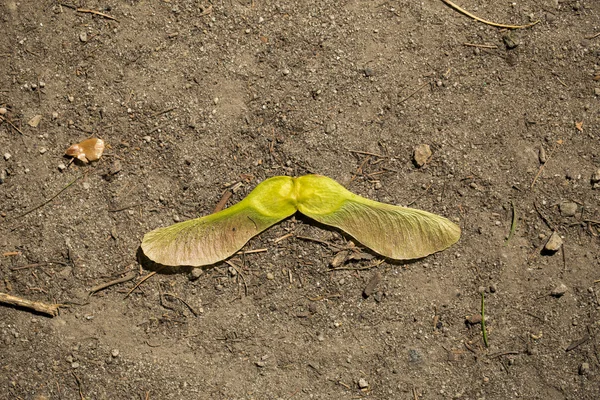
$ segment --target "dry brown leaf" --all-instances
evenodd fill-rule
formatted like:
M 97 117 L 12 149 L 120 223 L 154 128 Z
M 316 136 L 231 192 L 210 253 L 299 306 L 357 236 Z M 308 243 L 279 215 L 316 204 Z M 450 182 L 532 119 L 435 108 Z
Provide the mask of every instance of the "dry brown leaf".
M 104 150 L 105 146 L 104 141 L 98 138 L 91 138 L 83 141 L 79 143 L 73 145 L 66 150 L 65 154 L 69 156 L 74 157 L 85 163 L 98 160 L 101 156 Z

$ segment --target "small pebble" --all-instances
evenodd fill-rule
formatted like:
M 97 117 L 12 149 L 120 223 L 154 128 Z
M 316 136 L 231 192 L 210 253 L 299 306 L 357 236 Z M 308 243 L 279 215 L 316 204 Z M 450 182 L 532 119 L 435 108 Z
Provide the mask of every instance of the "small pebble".
M 85 182 L 83 183 L 83 187 L 85 190 L 89 190 L 91 186 L 89 182 Z
M 469 316 L 465 318 L 466 322 L 471 325 L 473 325 L 480 324 L 482 320 L 481 315 L 482 314 L 474 314 L 476 315 Z M 487 315 L 486 317 L 486 322 L 487 320 Z
M 79 368 L 80 364 L 77 362 L 73 362 L 72 364 L 71 362 L 71 366 L 74 370 L 75 369 Z
M 571 202 L 564 202 L 560 204 L 560 211 L 562 216 L 569 217 L 575 216 L 576 212 L 577 214 L 578 207 L 577 203 Z
M 53 113 L 52 111 L 52 119 L 55 120 L 57 119 L 59 115 L 58 112 L 54 111 Z
M 358 382 L 358 387 L 361 389 L 365 389 L 369 387 L 368 381 L 363 378 L 360 378 Z
M 273 273 L 269 272 L 266 274 L 266 278 L 269 280 L 274 280 L 275 277 L 274 277 Z
M 220 98 L 216 97 L 213 99 L 213 102 L 216 106 L 219 102 L 219 99 Z
M 0 107 L 0 115 L 5 115 L 7 113 L 7 109 L 3 107 Z
M 118 357 L 119 355 L 119 350 L 117 349 L 113 349 L 111 352 L 111 356 L 114 358 Z
M 47 149 L 45 147 L 41 147 L 39 150 L 40 154 L 43 154 L 47 152 Z
M 325 340 L 325 337 L 323 333 L 319 333 L 317 336 L 317 340 L 321 342 Z
M 7 161 L 13 156 L 9 153 L 5 153 L 4 155 L 4 159 Z
M 326 134 L 330 134 L 334 132 L 335 131 L 337 127 L 335 123 L 331 122 L 327 124 L 326 124 L 325 128 L 325 132 Z
M 419 350 L 415 349 L 410 349 L 408 353 L 409 357 L 409 362 L 414 363 L 419 363 L 421 362 L 423 358 L 421 353 Z
M 290 74 L 290 70 L 286 68 L 287 69 L 285 69 L 282 71 L 283 75 L 288 75 Z
M 568 290 L 567 286 L 563 283 L 561 283 L 551 290 L 551 295 L 554 297 L 560 297 L 564 295 L 567 291 Z
M 57 166 L 59 170 L 60 171 L 62 172 L 63 171 L 67 168 L 65 164 L 63 163 L 59 163 L 61 164 L 57 164 L 59 165 Z
M 491 284 L 489 288 L 491 294 L 492 293 L 496 293 L 497 291 L 497 285 L 495 284 Z
M 81 34 L 80 32 L 79 38 L 81 42 L 87 42 L 88 38 L 87 34 L 86 32 L 82 32 Z
M 146 143 L 150 143 L 152 139 L 151 136 L 147 136 L 149 135 L 145 136 L 144 135 L 143 139 Z
M 194 268 L 191 272 L 191 279 L 194 280 L 198 279 L 203 273 L 203 269 L 201 268 Z
M 539 151 L 539 161 L 541 164 L 545 164 L 547 161 L 547 155 L 545 150 L 544 147 L 540 146 Z
M 176 213 L 172 218 L 174 222 L 180 222 L 180 218 Z
M 430 146 L 426 144 L 420 144 L 414 148 L 413 157 L 414 164 L 419 168 L 425 165 L 429 161 L 432 156 L 432 152 Z
M 590 180 L 594 189 L 599 188 L 600 188 L 600 168 L 593 173 Z
M 579 374 L 582 375 L 587 375 L 590 371 L 590 367 L 589 363 L 585 362 L 583 362 L 579 367 Z
M 544 247 L 544 250 L 548 252 L 553 253 L 557 252 L 559 250 L 563 243 L 563 241 L 559 234 L 556 231 L 552 233 L 552 234 L 546 243 Z
M 69 102 L 73 102 L 74 100 L 74 96 L 70 95 L 67 97 L 67 98 Z

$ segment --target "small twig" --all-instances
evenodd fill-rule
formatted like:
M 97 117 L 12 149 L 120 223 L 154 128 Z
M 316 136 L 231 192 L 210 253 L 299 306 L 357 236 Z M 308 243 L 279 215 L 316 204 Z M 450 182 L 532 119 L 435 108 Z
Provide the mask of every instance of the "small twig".
M 287 234 L 282 236 L 274 240 L 273 243 L 277 243 L 281 241 L 294 236 L 294 234 L 293 233 L 289 233 Z
M 302 236 L 296 236 L 297 239 L 305 240 L 314 242 L 322 244 L 328 246 L 333 247 L 337 249 L 341 249 L 343 247 L 329 242 L 314 238 Z
M 35 207 L 11 219 L 19 219 L 43 207 L 49 203 L 57 197 L 63 192 L 79 180 L 83 175 L 80 175 L 77 177 L 67 185 L 54 195 L 52 196 L 47 200 Z
M 380 154 L 363 151 L 348 149 L 347 149 L 349 152 L 364 155 L 368 155 L 380 158 L 387 158 L 387 156 L 381 155 Z
M 401 104 L 413 97 L 416 94 L 422 89 L 426 86 L 430 84 L 430 82 L 428 81 L 426 82 L 420 86 L 413 92 L 406 97 L 401 100 L 398 104 Z
M 489 347 L 488 343 L 487 332 L 485 322 L 485 307 L 484 294 L 485 293 L 481 292 L 481 326 L 483 337 L 484 344 L 486 348 Z
M 242 279 L 244 286 L 245 297 L 246 296 L 248 296 L 248 289 L 244 274 L 240 271 L 240 269 L 233 263 L 228 260 L 225 260 L 225 262 L 233 268 L 234 268 L 238 275 L 239 275 L 243 278 Z
M 164 268 L 165 267 L 161 267 L 155 271 L 153 271 L 148 274 L 141 279 L 140 280 L 126 295 L 123 299 L 127 299 L 133 291 L 139 287 L 140 285 L 153 276 L 158 272 Z
M 422 193 L 416 198 L 407 204 L 406 207 L 410 207 L 411 205 L 415 203 L 420 199 L 428 192 L 432 185 L 433 184 L 429 184 L 426 188 L 424 192 Z
M 359 174 L 362 174 L 363 170 L 363 168 L 367 162 L 368 162 L 371 157 L 371 155 L 368 155 L 361 163 L 352 177 L 350 181 L 352 182 L 356 179 Z
M 517 217 L 515 205 L 513 200 L 511 200 L 512 212 L 512 218 L 511 225 L 508 237 L 505 241 L 506 246 L 513 236 L 515 232 L 517 223 Z
M 97 292 L 112 286 L 132 280 L 137 276 L 137 272 L 130 272 L 130 273 L 120 278 L 107 282 L 100 284 L 95 286 L 90 289 L 89 294 L 90 296 Z
M 81 400 L 85 400 L 85 398 L 82 391 L 82 384 L 80 378 L 74 373 L 76 372 L 72 372 L 72 375 L 75 377 L 77 385 L 78 385 L 78 389 L 80 397 Z
M 478 21 L 488 25 L 501 28 L 512 29 L 523 29 L 531 27 L 535 25 L 541 21 L 538 20 L 526 25 L 511 25 L 495 23 L 481 18 L 476 16 L 460 7 L 449 0 L 441 0 L 445 3 L 452 8 L 461 13 Z
M 70 265 L 68 264 L 60 262 L 52 261 L 51 262 L 37 263 L 28 264 L 23 266 L 12 268 L 11 267 L 11 271 L 15 271 L 32 268 L 41 267 L 48 265 L 55 264 L 66 266 Z
M 473 47 L 483 48 L 488 49 L 496 49 L 499 47 L 495 45 L 478 44 L 470 43 L 465 43 L 467 42 L 463 43 L 464 46 Z
M 170 112 L 175 110 L 177 108 L 175 107 L 171 107 L 171 108 L 161 111 L 155 113 L 150 116 L 150 118 L 153 118 Z
M 140 203 L 132 204 L 130 205 L 115 209 L 109 209 L 106 211 L 111 212 L 119 212 L 123 211 L 139 206 L 143 205 L 146 202 L 142 202 Z
M 24 135 L 22 131 L 10 121 L 6 118 L 1 116 L 0 117 L 1 120 L 6 122 L 14 128 L 19 134 Z
M 495 358 L 507 355 L 517 355 L 522 353 L 522 351 L 502 351 L 502 352 L 491 354 L 487 357 L 491 358 Z
M 585 39 L 590 40 L 600 36 L 600 32 L 599 32 L 595 34 L 587 37 L 585 37 Z
M 377 267 L 386 261 L 384 260 L 378 260 L 374 263 L 363 267 L 339 267 L 331 269 L 331 271 L 347 270 L 354 271 L 359 271 L 371 269 Z
M 60 304 L 49 304 L 40 302 L 36 302 L 3 293 L 0 292 L 0 303 L 5 304 L 21 307 L 36 311 L 45 314 L 49 315 L 53 317 L 57 316 Z
M 217 204 L 216 205 L 213 211 L 213 214 L 223 210 L 225 207 L 229 199 L 231 198 L 232 194 L 233 194 L 231 190 L 227 189 L 223 194 L 221 198 Z
M 102 17 L 118 22 L 118 20 L 116 18 L 101 12 L 94 10 L 80 8 L 76 8 L 76 11 L 82 13 L 89 13 L 101 16 Z
M 541 211 L 538 207 L 536 203 L 534 201 L 534 207 L 536 211 L 545 224 L 547 225 L 549 229 L 553 231 L 555 230 L 553 226 L 543 213 Z
M 541 165 L 540 166 L 538 172 L 534 178 L 531 185 L 531 189 L 533 189 L 533 187 L 548 163 L 557 146 L 558 145 L 562 144 L 562 140 L 558 140 L 553 146 L 547 157 L 546 161 Z
M 266 248 L 262 248 L 260 249 L 256 249 L 243 251 L 239 251 L 236 253 L 237 255 L 250 254 L 266 252 L 269 250 Z
M 173 294 L 169 293 L 163 293 L 163 296 L 169 296 L 174 298 L 178 300 L 186 306 L 192 313 L 195 317 L 198 317 L 198 313 L 185 301 L 179 297 Z

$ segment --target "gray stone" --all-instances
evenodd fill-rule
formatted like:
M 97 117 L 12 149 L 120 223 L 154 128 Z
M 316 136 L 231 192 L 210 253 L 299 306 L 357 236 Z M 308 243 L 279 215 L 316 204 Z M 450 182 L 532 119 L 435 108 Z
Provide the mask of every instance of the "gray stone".
M 584 362 L 580 365 L 579 370 L 579 374 L 581 375 L 585 375 L 589 374 L 590 370 L 590 364 L 586 362 Z
M 556 287 L 552 289 L 551 294 L 552 296 L 557 297 L 561 297 L 568 291 L 568 287 L 563 283 L 561 283 L 556 286 Z
M 577 203 L 571 202 L 564 202 L 560 204 L 560 211 L 562 216 L 569 217 L 575 216 L 576 212 L 577 214 L 578 207 Z
M 422 355 L 420 351 L 416 349 L 410 349 L 408 353 L 409 357 L 409 362 L 415 364 L 422 362 Z

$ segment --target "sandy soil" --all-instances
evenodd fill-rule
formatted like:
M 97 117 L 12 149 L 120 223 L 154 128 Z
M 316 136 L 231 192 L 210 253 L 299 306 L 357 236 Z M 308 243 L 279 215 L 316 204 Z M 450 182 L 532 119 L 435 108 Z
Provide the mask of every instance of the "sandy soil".
M 3 1 L 0 10 L 0 196 L 0 292 L 34 301 L 62 304 L 58 317 L 49 317 L 20 307 L 0 306 L 0 399 L 509 399 L 600 399 L 599 317 L 600 189 L 591 178 L 600 167 L 600 35 L 600 1 L 528 0 L 513 2 L 460 0 L 460 5 L 481 17 L 500 23 L 525 24 L 540 19 L 536 26 L 512 32 L 476 22 L 436 0 L 275 2 L 270 0 L 176 1 Z M 210 213 L 230 185 L 242 183 L 228 204 L 234 204 L 268 176 L 327 174 L 358 194 L 383 202 L 416 207 L 456 220 L 464 231 L 460 243 L 443 252 L 406 264 L 368 257 L 330 266 L 340 250 L 359 245 L 350 238 L 296 215 L 251 240 L 243 250 L 259 250 L 230 258 L 237 270 L 224 262 L 203 270 L 160 271 L 124 297 L 148 271 L 135 257 L 144 234 L 152 229 Z M 64 149 L 93 135 L 108 143 L 103 157 L 92 165 L 70 164 Z M 420 144 L 430 144 L 434 155 L 422 169 L 413 164 L 413 148 Z M 553 230 L 563 238 L 563 247 L 553 254 L 541 254 Z M 480 323 L 481 291 L 485 296 L 489 348 L 484 345 Z M 91 287 L 123 277 L 132 279 L 88 295 Z M 382 279 L 369 297 L 362 294 L 372 277 Z M 507 242 L 514 211 L 516 230 Z

